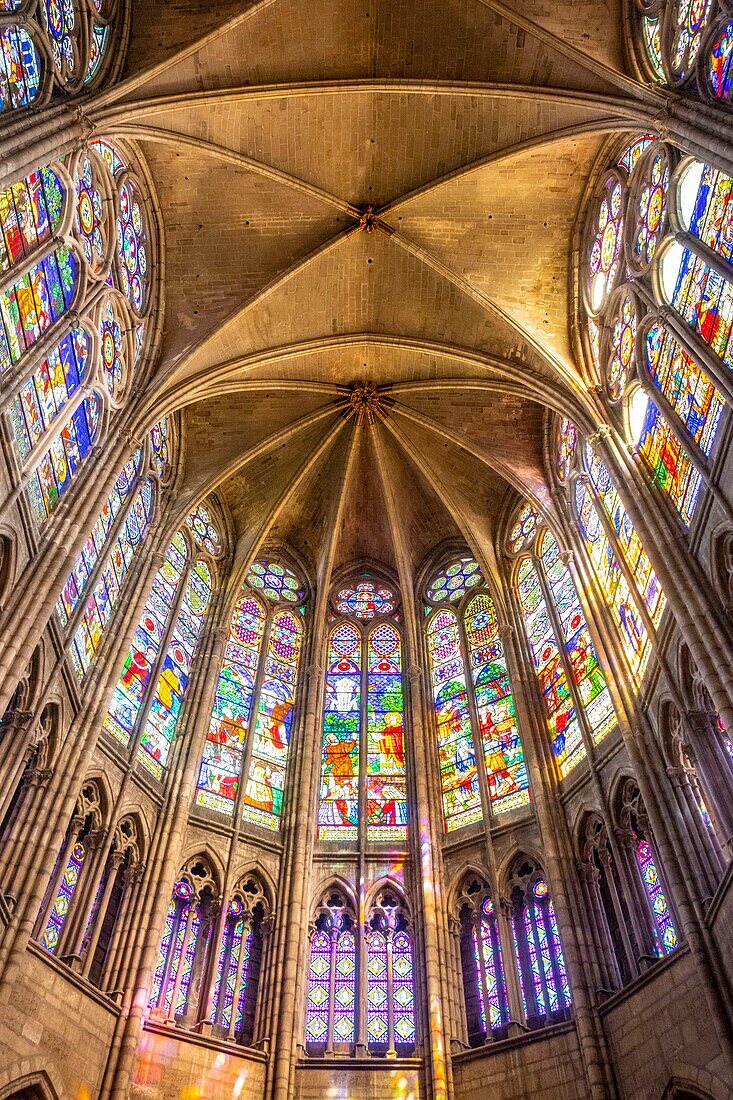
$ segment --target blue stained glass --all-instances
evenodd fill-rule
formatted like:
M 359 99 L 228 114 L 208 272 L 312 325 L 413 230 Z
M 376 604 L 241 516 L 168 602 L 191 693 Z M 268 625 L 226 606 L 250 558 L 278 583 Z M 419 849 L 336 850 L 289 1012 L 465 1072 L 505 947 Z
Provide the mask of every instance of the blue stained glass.
M 651 846 L 644 840 L 639 840 L 636 847 L 636 856 L 643 884 L 646 891 L 654 924 L 656 947 L 660 956 L 672 953 L 679 945 L 679 940 L 659 876 Z
M 72 848 L 48 918 L 43 932 L 40 939 L 41 946 L 50 953 L 55 953 L 66 921 L 74 894 L 78 885 L 79 879 L 87 852 L 84 843 L 77 841 Z
M 41 79 L 41 60 L 32 38 L 22 26 L 11 25 L 0 28 L 0 112 L 30 105 L 37 97 Z

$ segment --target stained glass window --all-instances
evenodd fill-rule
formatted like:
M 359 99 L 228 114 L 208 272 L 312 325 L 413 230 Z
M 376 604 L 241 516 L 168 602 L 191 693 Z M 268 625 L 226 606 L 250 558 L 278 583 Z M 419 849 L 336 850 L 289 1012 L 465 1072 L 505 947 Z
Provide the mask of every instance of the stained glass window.
M 253 907 L 246 905 L 244 899 L 248 893 L 234 895 L 229 904 L 217 958 L 215 983 L 210 1018 L 211 1022 L 230 1038 L 236 1037 L 242 1043 L 249 1043 L 253 1036 L 254 1011 L 262 946 L 262 920 L 265 912 L 260 902 Z M 255 883 L 247 883 L 251 889 Z
M 528 505 L 521 509 L 509 536 L 509 548 L 513 554 L 527 548 L 533 543 L 537 533 L 538 525 L 538 515 L 532 506 Z
M 211 576 L 208 566 L 202 562 L 197 562 L 190 570 L 176 619 L 170 634 L 155 688 L 142 732 L 137 757 L 144 767 L 160 780 L 166 766 L 189 681 L 190 673 L 211 594 Z
M 65 245 L 59 245 L 56 251 L 31 264 L 27 271 L 12 281 L 0 295 L 0 375 L 19 363 L 29 349 L 67 312 L 75 298 L 78 281 L 79 265 L 75 254 Z
M 516 576 L 516 588 L 525 629 L 545 706 L 551 743 L 562 778 L 566 776 L 587 755 L 581 723 L 597 745 L 616 724 L 616 717 L 604 675 L 600 667 L 573 579 L 552 533 L 534 526 L 535 538 L 531 543 L 525 540 L 520 543 L 520 552 L 530 551 L 532 556 L 521 559 Z M 512 530 L 507 541 L 509 551 L 517 553 L 517 541 Z M 520 511 L 520 517 L 525 516 L 529 508 L 525 505 Z
M 637 590 L 645 604 L 654 626 L 658 626 L 666 604 L 666 599 L 640 539 L 630 520 L 606 465 L 586 442 L 585 451 L 586 466 L 598 499 L 612 525 L 619 547 L 633 578 Z
M 551 532 L 546 531 L 540 540 L 539 551 L 550 594 L 559 622 L 562 642 L 571 674 L 571 684 L 576 690 L 594 742 L 598 745 L 616 724 L 616 717 L 605 677 L 599 665 L 597 656 L 569 569 L 563 560 L 557 543 Z
M 722 101 L 729 100 L 733 91 L 733 70 L 731 64 L 733 57 L 733 22 L 727 21 L 719 27 L 708 50 L 704 72 L 707 88 L 714 98 Z
M 38 95 L 42 77 L 41 61 L 38 50 L 31 36 L 25 28 L 19 25 L 10 25 L 0 28 L 0 113 L 12 109 L 28 106 L 34 102 Z
M 162 778 L 187 685 L 190 668 L 211 594 L 211 577 L 207 565 L 198 561 L 189 568 L 185 586 L 183 580 L 188 564 L 188 549 L 182 533 L 178 532 L 166 551 L 165 559 L 154 580 L 139 622 L 137 626 L 103 725 L 124 747 L 129 745 L 142 711 L 144 715 L 137 758 L 157 779 Z M 148 699 L 152 675 L 156 677 L 154 690 Z
M 557 470 L 560 480 L 564 482 L 568 480 L 572 468 L 574 464 L 577 447 L 577 428 L 575 424 L 566 418 L 560 421 L 558 447 L 558 466 Z
M 232 614 L 227 645 L 220 670 L 209 729 L 200 767 L 195 804 L 232 817 L 239 799 L 240 779 L 246 777 L 239 811 L 247 822 L 275 831 L 280 829 L 288 756 L 297 691 L 300 656 L 304 639 L 303 610 L 295 605 L 305 595 L 302 584 L 291 571 L 277 563 L 261 561 L 252 565 L 240 598 Z M 267 598 L 267 606 L 251 590 L 250 579 L 258 581 L 253 588 Z
M 87 853 L 87 846 L 83 839 L 79 839 L 73 844 L 44 929 L 40 939 L 41 946 L 50 953 L 56 952 L 62 931 L 76 890 Z
M 331 937 L 324 929 L 317 929 L 311 940 L 308 989 L 307 996 L 307 1015 L 306 1036 L 308 1041 L 317 1044 L 326 1043 L 329 1031 L 330 1002 L 331 948 Z
M 220 535 L 209 511 L 203 504 L 190 513 L 186 520 L 187 525 L 191 531 L 199 549 L 207 551 L 214 557 L 219 556 L 222 548 Z M 158 428 L 159 434 L 162 429 Z
M 196 1006 L 188 1004 L 195 959 L 198 953 L 206 950 L 208 944 L 209 924 L 204 918 L 204 906 L 212 900 L 205 890 L 198 896 L 188 878 L 182 877 L 175 885 L 171 901 L 168 908 L 157 963 L 155 968 L 149 1005 L 169 1019 L 185 1015 Z
M 57 617 L 65 628 L 80 602 L 90 578 L 111 535 L 117 518 L 135 485 L 142 458 L 142 452 L 138 451 L 124 466 L 116 483 L 96 521 L 88 538 L 68 577 L 56 606 Z
M 673 85 L 687 82 L 695 75 L 697 59 L 713 13 L 717 11 L 718 5 L 712 0 L 662 0 L 661 3 L 639 5 L 644 13 L 640 15 L 641 43 L 653 76 L 660 81 Z M 650 15 L 644 12 L 645 7 L 649 9 Z
M 118 600 L 131 563 L 149 528 L 155 494 L 152 479 L 145 479 L 137 490 L 95 587 L 89 598 L 80 623 L 74 634 L 70 655 L 78 679 L 82 680 L 91 665 Z
M 25 461 L 59 414 L 70 402 L 88 372 L 92 348 L 91 335 L 83 328 L 77 327 L 61 339 L 58 345 L 41 363 L 10 404 L 9 410 L 16 448 L 21 460 Z
M 482 1042 L 489 1030 L 499 1038 L 506 1034 L 504 1030 L 509 1021 L 509 1011 L 501 944 L 497 918 L 491 898 L 478 892 L 470 903 L 465 903 L 460 910 L 461 947 L 469 1040 L 472 1046 Z
M 171 426 L 168 418 L 164 418 L 153 425 L 150 434 L 152 457 L 154 467 L 160 479 L 165 481 L 170 465 L 170 444 Z
M 669 496 L 686 526 L 690 525 L 702 483 L 701 474 L 693 465 L 688 453 L 683 447 L 653 400 L 642 389 L 636 389 L 629 403 L 630 435 L 650 469 L 653 483 Z
M 5 272 L 22 263 L 42 244 L 49 242 L 58 229 L 66 203 L 66 191 L 58 174 L 49 167 L 31 173 L 22 180 L 0 192 L 0 271 Z
M 482 820 L 484 810 L 477 764 L 476 739 L 482 744 L 489 802 L 492 812 L 497 814 L 529 803 L 528 780 L 521 741 L 516 723 L 514 700 L 493 602 L 486 591 L 475 591 L 485 581 L 477 564 L 470 559 L 461 559 L 442 573 L 428 586 L 428 599 L 439 604 L 428 620 L 426 635 L 438 737 L 438 750 L 445 828 L 451 831 Z M 453 609 L 440 605 L 446 602 L 464 601 L 460 618 Z
M 620 632 L 621 641 L 632 670 L 639 678 L 643 675 L 651 652 L 649 636 L 636 599 L 621 568 L 619 561 L 601 522 L 592 493 L 584 481 L 578 480 L 575 487 L 576 505 L 582 534 L 599 583 L 605 599 L 613 614 Z
M 548 885 L 544 878 L 533 875 L 528 883 L 515 887 L 512 896 L 512 930 L 525 1016 L 530 1027 L 541 1026 L 555 1020 L 567 1018 L 571 1003 L 571 996 L 555 912 Z
M 483 578 L 478 563 L 470 558 L 462 558 L 437 575 L 429 586 L 427 599 L 436 604 L 449 601 L 454 602 L 461 600 L 468 590 L 483 583 Z
M 657 950 L 660 955 L 668 955 L 678 947 L 679 943 L 673 921 L 657 869 L 652 848 L 646 840 L 639 840 L 635 849 L 636 857 L 641 877 L 648 899 L 654 925 Z
M 345 622 L 334 628 L 329 638 L 323 735 L 322 773 L 319 818 L 319 834 L 322 839 L 354 839 L 358 836 L 359 804 L 360 745 L 362 713 L 362 639 L 359 631 L 351 623 Z
M 605 390 L 611 403 L 626 397 L 629 404 L 626 424 L 632 441 L 639 448 L 653 485 L 670 499 L 685 526 L 690 526 L 704 481 L 704 474 L 720 424 L 724 399 L 696 358 L 701 342 L 719 357 L 722 369 L 733 367 L 733 281 L 726 278 L 713 253 L 729 261 L 733 255 L 733 178 L 702 162 L 685 162 L 675 171 L 679 155 L 671 146 L 647 136 L 632 141 L 607 177 L 607 187 L 619 192 L 619 224 L 629 265 L 615 267 L 594 301 L 591 283 L 586 283 L 586 319 L 590 336 L 601 321 L 600 359 Z M 586 254 L 591 273 L 602 250 L 599 233 L 610 233 L 607 201 L 601 196 L 588 218 Z M 683 51 L 679 58 L 666 58 L 669 71 L 680 73 L 678 61 L 700 45 L 689 26 L 683 30 L 687 15 L 667 4 L 664 19 L 674 21 L 667 29 Z M 641 316 L 650 298 L 678 315 L 674 330 L 651 312 L 640 334 Z M 681 236 L 670 223 L 669 210 L 674 209 L 685 233 Z M 707 16 L 699 4 L 703 25 Z
M 306 1041 L 309 1047 L 318 1053 L 326 1049 L 355 1043 L 356 1029 L 357 954 L 353 920 L 349 914 L 339 911 L 319 916 L 311 941 L 306 1014 Z
M 561 776 L 565 777 L 586 755 L 574 701 L 559 648 L 554 627 L 548 610 L 537 569 L 530 559 L 524 559 L 519 568 L 517 583 L 520 605 L 535 668 L 545 704 L 551 743 Z
M 35 469 L 29 474 L 28 491 L 34 514 L 39 522 L 43 522 L 56 508 L 82 464 L 89 454 L 98 434 L 101 412 L 101 403 L 97 395 L 93 394 L 83 400 L 68 417 Z
M 246 583 L 254 590 L 260 592 L 272 601 L 285 600 L 291 603 L 297 603 L 302 601 L 305 594 L 303 586 L 294 573 L 278 562 L 264 561 L 256 561 L 250 568 Z
M 286 769 L 296 694 L 298 669 L 303 637 L 303 626 L 301 614 L 295 610 L 285 609 L 276 613 L 272 619 L 268 638 L 264 675 L 259 694 L 250 760 L 243 800 L 243 817 L 254 824 L 277 831 L 283 808 Z
M 351 614 L 361 620 L 369 620 L 378 615 L 387 615 L 395 610 L 395 598 L 392 592 L 386 588 L 367 581 L 361 581 L 352 587 L 341 590 L 338 594 L 336 605 L 337 611 L 342 614 Z
M 403 1055 L 411 1053 L 414 1048 L 416 1035 L 414 1001 L 414 983 L 411 939 L 402 916 L 387 912 L 386 916 L 379 914 L 372 918 L 370 930 L 366 933 L 367 963 L 367 1041 L 369 1049 L 374 1052 L 396 1052 Z
M 398 631 L 391 623 L 383 622 L 372 629 L 368 636 L 367 673 L 367 766 L 366 788 L 367 808 L 367 835 L 369 839 L 404 841 L 408 814 L 405 770 L 404 735 L 403 723 L 404 719 L 401 643 Z
M 438 612 L 430 621 L 427 636 L 432 686 L 438 731 L 438 749 L 444 820 L 446 829 L 451 831 L 481 820 L 483 813 L 477 768 L 473 728 L 470 714 L 465 665 L 461 647 L 459 622 L 453 610 L 444 609 Z
M 464 611 L 463 620 L 473 683 L 473 694 L 481 741 L 483 746 L 491 812 L 499 813 L 525 805 L 529 802 L 528 779 L 523 750 L 517 726 L 514 700 L 493 602 L 487 592 L 481 591 L 471 598 Z

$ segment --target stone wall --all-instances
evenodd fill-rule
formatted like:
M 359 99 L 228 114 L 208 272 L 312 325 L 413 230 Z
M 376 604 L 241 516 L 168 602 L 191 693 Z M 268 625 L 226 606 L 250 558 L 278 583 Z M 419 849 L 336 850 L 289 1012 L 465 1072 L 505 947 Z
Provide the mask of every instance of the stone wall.
M 526 1100 L 531 1096 L 533 1100 L 580 1100 L 586 1095 L 582 1066 L 575 1028 L 571 1025 L 562 1025 L 547 1032 L 504 1042 L 454 1057 L 454 1081 L 456 1096 L 464 1100 L 486 1100 L 490 1097 L 505 1100 Z
M 414 1062 L 403 1062 L 385 1061 L 381 1064 L 358 1067 L 341 1063 L 307 1065 L 301 1063 L 296 1072 L 294 1100 L 323 1100 L 327 1098 L 355 1100 L 423 1100 L 425 1095 L 422 1071 Z
M 95 993 L 62 964 L 45 957 L 38 947 L 30 947 L 26 953 L 23 966 L 12 986 L 5 988 L 0 1006 L 0 1070 L 25 1061 L 38 1061 L 74 1100 L 88 1100 L 98 1094 L 118 1013 L 113 1002 Z
M 685 1079 L 696 1079 L 696 1070 L 706 1070 L 713 1073 L 722 1057 L 700 980 L 689 950 L 683 947 L 672 957 L 656 966 L 630 988 L 613 999 L 603 1011 L 604 1025 L 610 1052 L 623 1100 L 659 1100 L 672 1076 L 679 1076 L 683 1066 Z
M 183 1032 L 177 1033 L 170 1029 L 146 1028 L 141 1040 L 131 1093 L 131 1100 L 208 1100 L 225 1097 L 229 1100 L 259 1100 L 263 1096 L 266 1062 L 264 1056 Z

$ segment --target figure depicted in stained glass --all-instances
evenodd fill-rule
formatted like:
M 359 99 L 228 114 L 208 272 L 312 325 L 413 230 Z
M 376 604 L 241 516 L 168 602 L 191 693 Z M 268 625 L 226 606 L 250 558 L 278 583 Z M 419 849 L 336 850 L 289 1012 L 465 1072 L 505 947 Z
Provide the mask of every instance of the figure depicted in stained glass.
M 232 817 L 237 807 L 245 821 L 276 832 L 282 818 L 288 757 L 297 692 L 299 664 L 304 635 L 302 609 L 293 606 L 306 595 L 303 584 L 292 571 L 278 563 L 263 559 L 251 565 L 241 596 L 232 614 L 228 641 L 219 674 L 209 729 L 200 768 L 195 804 Z M 198 508 L 197 522 L 192 524 L 193 536 L 218 547 L 220 536 L 212 540 Z M 261 593 L 267 602 L 263 603 L 255 593 Z
M 484 813 L 475 744 L 478 737 L 483 748 L 489 803 L 494 814 L 522 806 L 529 801 L 528 780 L 515 714 L 514 701 L 493 601 L 484 588 L 484 580 L 478 564 L 470 558 L 453 563 L 428 586 L 428 599 L 437 602 L 439 609 L 428 619 L 427 638 L 433 694 L 438 730 L 438 751 L 445 825 L 449 831 L 480 821 Z M 447 600 L 462 607 L 461 619 L 450 607 L 442 606 Z

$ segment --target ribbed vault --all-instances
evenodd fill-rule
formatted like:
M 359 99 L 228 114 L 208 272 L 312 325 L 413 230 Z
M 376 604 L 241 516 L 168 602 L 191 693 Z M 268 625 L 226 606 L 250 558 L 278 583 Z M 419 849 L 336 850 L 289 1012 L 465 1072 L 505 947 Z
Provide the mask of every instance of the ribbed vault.
M 263 538 L 290 544 L 316 572 L 337 515 L 343 515 L 336 568 L 365 557 L 393 565 L 394 548 L 379 469 L 394 487 L 403 540 L 415 567 L 438 541 L 461 533 L 491 542 L 510 487 L 547 501 L 543 467 L 544 412 L 551 407 L 590 425 L 593 411 L 574 359 L 570 265 L 577 216 L 590 174 L 609 135 L 647 125 L 659 108 L 656 94 L 623 74 L 620 3 L 502 3 L 497 0 L 314 0 L 257 0 L 246 7 L 221 1 L 207 6 L 150 4 L 134 28 L 125 80 L 97 98 L 92 112 L 97 130 L 136 142 L 145 156 L 161 210 L 165 301 L 159 370 L 139 403 L 140 428 L 165 411 L 181 410 L 185 461 L 181 509 L 214 488 L 230 507 L 242 560 Z M 374 385 L 383 415 L 369 424 L 347 414 L 355 387 Z

